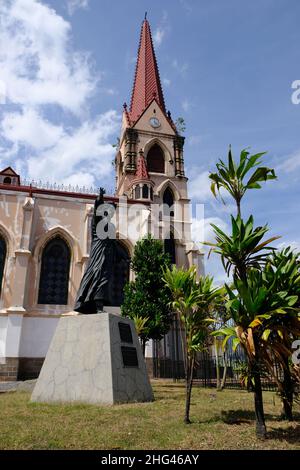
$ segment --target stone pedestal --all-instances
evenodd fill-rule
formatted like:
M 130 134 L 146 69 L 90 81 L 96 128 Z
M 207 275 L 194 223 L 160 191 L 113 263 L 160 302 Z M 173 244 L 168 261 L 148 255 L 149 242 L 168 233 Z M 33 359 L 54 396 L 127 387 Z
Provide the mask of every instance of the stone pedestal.
M 152 401 L 153 395 L 139 341 L 132 321 L 113 314 L 105 312 L 100 314 L 65 316 L 60 319 L 36 385 L 32 394 L 31 401 L 38 402 L 79 402 L 99 404 L 107 404 Z

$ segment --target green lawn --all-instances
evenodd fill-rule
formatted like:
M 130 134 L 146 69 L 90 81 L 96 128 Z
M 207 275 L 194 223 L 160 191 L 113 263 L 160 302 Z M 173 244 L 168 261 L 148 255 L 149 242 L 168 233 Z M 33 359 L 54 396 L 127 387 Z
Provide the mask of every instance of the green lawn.
M 156 400 L 152 403 L 123 405 L 111 407 L 83 405 L 57 405 L 33 404 L 29 402 L 30 394 L 26 392 L 13 392 L 0 395 L 0 449 L 218 449 L 300 449 L 300 408 L 295 408 L 297 421 L 293 423 L 287 423 L 279 420 L 280 408 L 279 398 L 273 393 L 269 392 L 264 394 L 265 409 L 268 432 L 268 440 L 260 441 L 255 438 L 253 404 L 253 396 L 245 391 L 226 390 L 219 393 L 212 389 L 195 388 L 193 392 L 191 411 L 192 425 L 184 425 L 182 421 L 184 409 L 184 385 L 166 381 L 152 381 Z

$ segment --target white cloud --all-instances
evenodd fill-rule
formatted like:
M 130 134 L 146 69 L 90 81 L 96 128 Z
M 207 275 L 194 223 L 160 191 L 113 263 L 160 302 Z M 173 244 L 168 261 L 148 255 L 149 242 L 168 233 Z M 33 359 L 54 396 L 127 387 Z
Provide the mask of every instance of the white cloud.
M 46 119 L 43 119 L 36 110 L 30 108 L 28 109 L 24 108 L 22 112 L 6 113 L 1 124 L 1 135 L 7 140 L 19 144 L 27 145 L 37 150 L 53 146 L 57 141 L 63 137 L 64 131 L 62 126 L 55 126 Z
M 209 217 L 201 219 L 192 218 L 192 239 L 198 246 L 201 251 L 204 252 L 204 263 L 206 275 L 207 274 L 213 275 L 216 283 L 221 285 L 225 280 L 229 281 L 220 260 L 220 256 L 211 252 L 209 255 L 210 249 L 209 245 L 204 245 L 203 242 L 214 243 L 215 241 L 215 237 L 213 229 L 210 224 L 212 223 L 217 226 L 222 230 L 227 233 L 229 229 L 227 223 L 222 219 L 218 217 Z
M 61 17 L 50 7 L 36 0 L 13 0 L 1 2 L 0 11 L 0 60 L 1 78 L 6 85 L 7 101 L 19 104 L 35 106 L 50 104 L 58 105 L 79 115 L 87 99 L 91 96 L 95 89 L 97 81 L 91 72 L 88 54 L 72 51 L 70 41 L 70 24 Z
M 184 99 L 181 104 L 182 108 L 185 112 L 188 112 L 191 108 L 191 104 L 189 100 L 188 99 Z
M 210 188 L 211 183 L 209 177 L 209 171 L 205 171 L 199 172 L 199 169 L 192 169 L 191 174 L 197 176 L 192 176 L 189 181 L 189 195 L 190 197 L 199 201 L 203 203 L 204 202 L 213 198 Z
M 116 112 L 112 110 L 89 119 L 90 98 L 96 91 L 97 82 L 87 53 L 77 51 L 72 48 L 71 35 L 71 25 L 47 5 L 37 0 L 1 0 L 0 9 L 0 68 L 7 92 L 6 103 L 0 107 L 0 140 L 1 164 L 15 166 L 22 176 L 35 179 L 47 179 L 68 184 L 92 185 L 104 177 L 108 177 L 112 171 L 111 161 L 114 150 L 111 145 L 112 136 L 118 128 L 120 119 Z M 109 94 L 115 93 L 114 89 L 105 87 L 101 90 Z
M 67 7 L 69 15 L 73 15 L 77 9 L 87 9 L 89 5 L 89 0 L 67 0 Z
M 159 47 L 161 44 L 166 35 L 169 33 L 170 29 L 170 25 L 168 19 L 168 15 L 166 11 L 164 11 L 162 17 L 161 21 L 157 28 L 155 30 L 152 36 L 155 47 Z
M 188 139 L 187 143 L 192 146 L 197 145 L 202 141 L 202 137 L 199 135 L 191 135 Z
M 300 169 L 300 151 L 298 151 L 284 159 L 284 161 L 277 166 L 277 170 L 282 171 L 286 173 L 291 173 L 295 171 Z
M 215 243 L 215 238 L 214 231 L 211 224 L 218 226 L 222 231 L 228 232 L 228 224 L 224 220 L 219 217 L 206 217 L 202 218 L 204 219 L 192 218 L 192 237 L 193 241 L 197 243 L 199 247 L 203 248 L 203 242 L 210 242 Z
M 277 248 L 280 250 L 288 247 L 288 246 L 292 248 L 292 250 L 294 250 L 298 252 L 300 252 L 300 240 L 292 240 L 290 241 L 282 242 L 277 245 Z
M 86 121 L 80 126 L 70 131 L 65 131 L 51 148 L 45 148 L 37 154 L 28 158 L 28 171 L 31 178 L 36 179 L 42 178 L 46 175 L 49 180 L 60 182 L 66 182 L 74 184 L 76 179 L 77 184 L 83 185 L 78 175 L 84 174 L 89 176 L 89 185 L 100 177 L 105 177 L 110 174 L 112 167 L 111 163 L 114 150 L 108 140 L 111 135 L 117 128 L 119 124 L 119 119 L 115 111 L 111 111 L 99 116 L 92 121 Z
M 172 61 L 172 65 L 175 70 L 182 76 L 184 77 L 185 76 L 187 71 L 189 67 L 188 63 L 185 62 L 182 64 L 181 65 L 177 59 L 175 59 Z
M 162 82 L 163 80 L 163 85 L 167 86 L 167 87 L 171 85 L 171 80 L 167 78 L 163 78 Z
M 162 27 L 158 27 L 154 32 L 153 37 L 154 45 L 157 47 L 159 47 L 162 42 L 164 37 L 166 33 L 164 29 Z

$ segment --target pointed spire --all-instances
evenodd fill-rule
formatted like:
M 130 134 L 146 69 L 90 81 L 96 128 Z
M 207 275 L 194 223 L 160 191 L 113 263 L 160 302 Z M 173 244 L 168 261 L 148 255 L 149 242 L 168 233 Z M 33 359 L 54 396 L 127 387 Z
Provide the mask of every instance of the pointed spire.
M 142 148 L 139 152 L 139 155 L 137 161 L 137 167 L 134 180 L 149 180 L 149 176 L 145 160 L 143 151 Z
M 166 112 L 162 88 L 152 40 L 150 26 L 146 16 L 142 24 L 139 47 L 135 75 L 134 84 L 132 93 L 130 109 L 129 113 L 131 122 L 135 122 L 154 98 L 156 99 L 161 108 L 164 113 Z

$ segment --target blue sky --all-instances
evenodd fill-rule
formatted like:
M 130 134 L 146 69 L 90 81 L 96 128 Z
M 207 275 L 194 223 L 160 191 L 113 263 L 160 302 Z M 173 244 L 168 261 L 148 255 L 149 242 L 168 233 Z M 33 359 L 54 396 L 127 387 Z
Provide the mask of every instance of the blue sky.
M 26 176 L 77 184 L 113 186 L 112 147 L 119 133 L 122 104 L 130 99 L 141 22 L 146 10 L 151 25 L 167 108 L 171 111 L 174 119 L 182 115 L 186 122 L 185 161 L 193 202 L 205 203 L 206 237 L 211 238 L 210 221 L 216 222 L 225 228 L 228 223 L 230 206 L 226 209 L 211 197 L 207 175 L 219 157 L 225 157 L 230 143 L 236 156 L 242 148 L 251 147 L 251 151 L 268 151 L 266 163 L 275 168 L 279 178 L 277 182 L 270 182 L 260 191 L 253 191 L 245 198 L 244 214 L 254 213 L 257 224 L 269 223 L 272 234 L 282 234 L 281 243 L 290 243 L 300 247 L 299 221 L 300 143 L 300 106 L 292 103 L 292 82 L 300 79 L 300 4 L 298 0 L 225 0 L 204 1 L 200 0 L 125 1 L 91 0 L 0 0 L 0 79 L 5 90 L 5 99 L 0 107 L 0 167 L 11 165 Z M 222 278 L 220 265 L 213 259 L 207 263 L 207 270 Z M 195 221 L 194 234 L 199 225 Z

